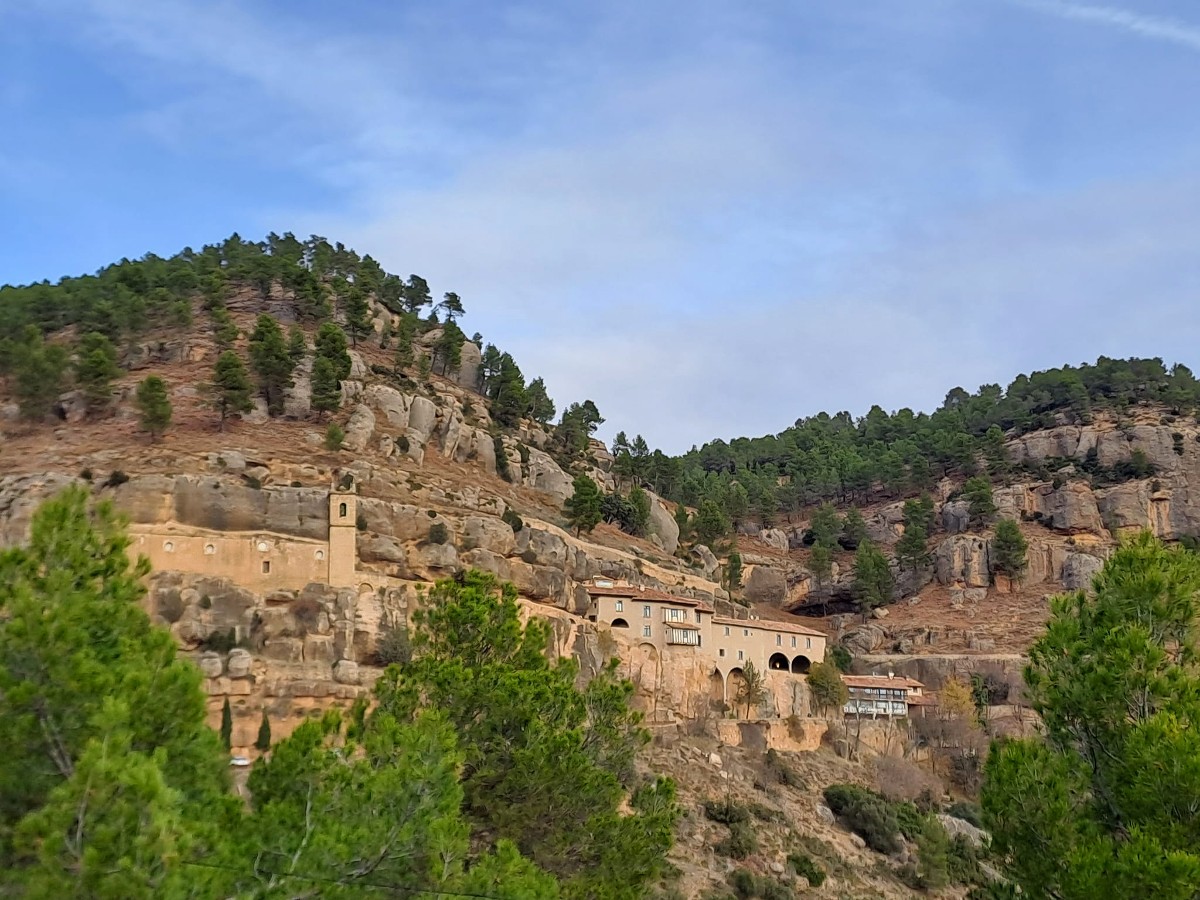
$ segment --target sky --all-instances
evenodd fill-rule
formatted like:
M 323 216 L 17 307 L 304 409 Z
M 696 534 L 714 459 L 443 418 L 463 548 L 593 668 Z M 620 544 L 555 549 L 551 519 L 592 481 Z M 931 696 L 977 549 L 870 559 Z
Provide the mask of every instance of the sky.
M 465 327 L 513 354 L 528 378 L 543 376 L 559 407 L 590 397 L 607 418 L 601 437 L 624 429 L 671 453 L 717 438 L 774 433 L 819 410 L 935 409 L 951 387 L 1009 382 L 1017 373 L 1109 356 L 1158 356 L 1200 367 L 1200 115 L 1200 7 L 1184 0 L 1111 4 L 1044 0 L 701 0 L 316 2 L 312 0 L 0 0 L 0 283 L 21 283 L 89 272 L 116 260 L 276 231 L 324 235 L 464 299 Z

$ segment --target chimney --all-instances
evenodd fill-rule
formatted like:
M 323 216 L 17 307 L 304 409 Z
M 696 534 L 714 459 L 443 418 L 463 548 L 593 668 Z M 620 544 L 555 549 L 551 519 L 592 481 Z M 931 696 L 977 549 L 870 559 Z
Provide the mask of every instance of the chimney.
M 888 679 L 893 679 L 894 677 L 894 672 L 890 670 L 889 670 L 887 674 Z

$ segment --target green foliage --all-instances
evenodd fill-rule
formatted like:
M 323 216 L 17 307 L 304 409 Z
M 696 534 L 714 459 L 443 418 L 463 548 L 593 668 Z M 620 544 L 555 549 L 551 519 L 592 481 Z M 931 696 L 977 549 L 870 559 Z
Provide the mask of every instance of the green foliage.
M 414 364 L 414 350 L 413 343 L 416 337 L 418 324 L 416 317 L 410 314 L 402 314 L 394 331 L 395 348 L 393 362 L 394 368 L 397 373 L 408 372 Z
M 838 539 L 844 527 L 844 522 L 832 503 L 824 503 L 814 512 L 810 525 L 810 531 L 815 545 L 832 550 L 838 546 Z
M 506 481 L 513 482 L 513 477 L 511 467 L 506 448 L 501 435 L 493 435 L 493 448 L 496 462 L 497 474 Z
M 311 406 L 318 414 L 319 418 L 328 413 L 334 412 L 340 407 L 342 398 L 340 381 L 338 379 L 333 361 L 324 356 L 317 356 L 313 363 L 311 379 Z
M 989 522 L 996 512 L 991 483 L 985 477 L 977 476 L 967 480 L 963 485 L 962 498 L 968 505 L 969 520 L 972 527 L 978 528 Z
M 603 515 L 603 500 L 600 490 L 594 481 L 584 473 L 574 478 L 572 496 L 568 498 L 564 506 L 564 513 L 570 526 L 579 534 L 592 531 L 601 520 Z
M 339 381 L 349 377 L 352 369 L 352 362 L 349 352 L 345 333 L 334 322 L 325 322 L 318 329 L 314 343 L 315 359 L 319 360 L 323 358 L 328 360 L 332 366 L 334 378 Z
M 791 886 L 768 876 L 756 874 L 746 869 L 736 869 L 730 876 L 729 880 L 736 896 L 740 900 L 752 900 L 757 897 L 761 900 L 792 900 L 794 893 Z
M 491 576 L 472 571 L 436 584 L 417 616 L 414 659 L 408 667 L 387 670 L 376 685 L 378 705 L 372 716 L 389 716 L 405 723 L 423 708 L 439 709 L 456 732 L 464 763 L 461 774 L 463 805 L 475 831 L 510 840 L 536 863 L 561 878 L 566 897 L 640 897 L 662 868 L 677 813 L 673 785 L 664 780 L 640 781 L 633 772 L 634 753 L 649 739 L 628 703 L 634 687 L 610 665 L 582 690 L 576 687 L 577 664 L 572 660 L 550 661 L 545 654 L 550 626 L 538 618 L 522 624 L 512 585 L 499 586 Z
M 236 820 L 237 802 L 227 792 L 227 762 L 216 734 L 205 726 L 206 702 L 199 670 L 179 657 L 168 631 L 153 627 L 141 606 L 145 561 L 131 562 L 124 525 L 107 502 L 91 503 L 85 490 L 73 486 L 42 506 L 34 516 L 28 545 L 0 550 L 0 735 L 7 757 L 0 769 L 0 867 L 6 883 L 26 883 L 29 896 L 149 897 L 181 896 L 171 888 L 180 860 L 209 850 L 223 825 Z
M 1092 590 L 1055 598 L 1046 632 L 1031 648 L 1025 675 L 1031 704 L 1044 723 L 1044 736 L 997 744 L 988 758 L 982 800 L 985 817 L 1009 876 L 1027 896 L 1192 898 L 1200 888 L 1200 765 L 1200 677 L 1197 673 L 1196 627 L 1200 589 L 1200 558 L 1184 550 L 1169 550 L 1147 533 L 1116 549 L 1094 581 Z
M 872 609 L 890 603 L 894 587 L 894 580 L 886 557 L 868 540 L 858 546 L 854 562 L 854 592 L 860 610 L 864 616 Z
M 953 803 L 945 810 L 948 815 L 961 819 L 979 828 L 984 828 L 983 812 L 979 804 L 969 801 L 961 800 Z
M 823 868 L 809 856 L 802 852 L 797 851 L 789 854 L 787 858 L 789 864 L 796 875 L 805 878 L 811 887 L 818 888 L 823 884 L 827 876 Z
M 291 376 L 295 363 L 290 354 L 278 322 L 268 314 L 258 316 L 256 327 L 250 336 L 250 355 L 252 368 L 258 377 L 262 394 L 267 403 L 268 413 L 273 416 L 282 414 L 284 407 L 284 392 L 293 384 Z
M 739 590 L 742 584 L 743 562 L 740 554 L 736 549 L 732 549 L 727 558 L 725 573 L 725 584 L 726 588 L 731 594 Z
M 288 352 L 290 357 L 295 364 L 299 364 L 307 354 L 307 344 L 306 337 L 303 330 L 297 325 L 293 325 L 289 331 L 288 340 Z
M 213 310 L 212 316 L 213 322 L 213 335 L 219 351 L 223 352 L 232 348 L 241 333 L 226 308 L 221 307 Z
M 266 709 L 263 709 L 259 728 L 254 745 L 256 749 L 261 752 L 265 752 L 269 750 L 271 746 L 271 730 L 269 717 Z
M 843 822 L 851 830 L 864 839 L 869 847 L 881 853 L 890 854 L 898 851 L 901 846 L 899 838 L 901 827 L 892 804 L 884 798 L 869 790 L 850 784 L 834 784 L 826 788 L 823 793 L 826 804 Z
M 994 536 L 991 543 L 991 557 L 994 571 L 1012 578 L 1017 578 L 1027 569 L 1027 543 L 1016 522 L 1009 519 L 1002 519 L 996 524 Z
M 692 532 L 697 542 L 711 546 L 728 534 L 732 527 L 732 523 L 715 501 L 706 499 L 702 501 L 695 516 L 690 523 Z
M 39 333 L 32 329 L 25 334 L 25 338 L 11 349 L 11 370 L 13 374 L 13 386 L 22 419 L 36 421 L 44 418 L 51 413 L 65 387 L 64 378 L 68 363 L 68 355 L 65 349 L 58 345 L 45 343 Z
M 833 558 L 831 548 L 816 543 L 811 550 L 808 564 L 818 587 L 829 585 L 832 575 Z
M 916 570 L 929 564 L 930 558 L 927 548 L 929 536 L 934 525 L 934 509 L 932 499 L 924 494 L 919 498 L 910 499 L 904 503 L 903 514 L 904 532 L 895 547 L 898 563 L 902 569 Z
M 89 411 L 99 410 L 107 406 L 112 398 L 112 381 L 123 373 L 117 363 L 117 352 L 109 338 L 97 332 L 92 332 L 83 336 L 77 349 L 77 356 L 74 367 L 75 380 L 78 387 L 82 392 Z
M 327 427 L 324 438 L 324 446 L 326 450 L 333 452 L 340 451 L 344 443 L 345 435 L 344 429 L 337 422 L 330 422 Z
M 749 718 L 752 712 L 756 710 L 767 697 L 767 688 L 764 674 L 757 669 L 752 661 L 747 661 L 743 667 L 734 699 L 735 704 L 742 706 L 745 710 L 744 715 Z
M 812 665 L 807 677 L 807 683 L 815 710 L 822 714 L 830 711 L 839 712 L 848 700 L 848 690 L 836 665 L 831 662 L 819 662 Z
M 225 350 L 216 362 L 212 387 L 213 403 L 219 411 L 222 431 L 226 419 L 230 413 L 246 413 L 254 407 L 251 398 L 252 387 L 245 367 L 237 353 L 231 350 Z
M 554 417 L 556 411 L 554 402 L 549 396 L 543 379 L 539 376 L 529 383 L 525 390 L 525 398 L 529 417 L 540 424 L 545 425 Z
M 837 667 L 840 672 L 845 673 L 849 673 L 852 663 L 852 657 L 848 649 L 839 643 L 828 647 L 827 654 L 829 660 Z
M 463 344 L 466 343 L 466 336 L 458 326 L 452 321 L 448 321 L 443 327 L 440 335 L 434 346 L 435 363 L 440 365 L 440 373 L 444 376 L 452 372 L 457 372 L 461 365 L 461 352 Z
M 857 508 L 851 507 L 846 513 L 843 525 L 842 534 L 838 542 L 847 549 L 852 550 L 856 549 L 859 544 L 867 538 L 867 527 L 862 515 Z
M 731 826 L 735 824 L 749 822 L 751 814 L 748 808 L 735 802 L 731 797 L 727 796 L 724 800 L 704 800 L 703 805 L 705 816 L 708 820 Z
M 372 328 L 372 319 L 366 293 L 360 285 L 356 284 L 349 287 L 346 291 L 344 310 L 345 329 L 351 340 L 352 346 L 357 346 L 358 341 L 368 334 Z
M 227 696 L 223 703 L 220 730 L 220 737 L 222 744 L 227 751 L 231 749 L 232 739 L 232 713 L 230 703 Z
M 734 859 L 744 859 L 758 851 L 758 842 L 756 833 L 752 826 L 743 822 L 739 822 L 729 825 L 729 834 L 720 840 L 714 845 L 713 849 L 716 854 Z
M 385 666 L 396 664 L 405 665 L 412 660 L 412 642 L 407 628 L 402 626 L 395 626 L 387 629 L 381 634 L 376 643 L 375 658 L 376 665 Z
M 139 383 L 136 393 L 136 401 L 139 411 L 139 419 L 142 429 L 150 434 L 152 440 L 157 440 L 165 431 L 171 422 L 173 409 L 165 384 L 159 376 L 150 375 Z
M 650 520 L 650 501 L 647 493 L 635 484 L 630 490 L 629 495 L 624 497 L 617 493 L 603 495 L 601 502 L 601 516 L 604 521 L 615 524 L 627 533 L 639 536 L 648 535 Z

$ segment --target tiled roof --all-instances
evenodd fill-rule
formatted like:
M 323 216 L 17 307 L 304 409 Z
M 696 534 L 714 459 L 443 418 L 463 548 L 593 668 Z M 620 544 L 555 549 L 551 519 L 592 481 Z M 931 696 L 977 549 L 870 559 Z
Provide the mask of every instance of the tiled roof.
M 906 677 L 889 677 L 885 675 L 843 675 L 842 680 L 849 687 L 878 688 L 924 688 L 923 683 Z
M 713 621 L 715 625 L 726 625 L 744 628 L 753 628 L 771 631 L 776 631 L 817 636 L 827 639 L 827 635 L 823 632 L 795 624 L 773 620 L 761 619 L 736 619 L 718 616 L 714 616 Z
M 656 602 L 668 602 L 682 605 L 699 607 L 710 610 L 703 602 L 693 598 L 676 596 L 651 588 L 646 588 L 638 586 L 624 585 L 609 587 L 600 587 L 593 585 L 587 585 L 586 589 L 591 597 L 610 597 L 626 599 L 638 599 Z

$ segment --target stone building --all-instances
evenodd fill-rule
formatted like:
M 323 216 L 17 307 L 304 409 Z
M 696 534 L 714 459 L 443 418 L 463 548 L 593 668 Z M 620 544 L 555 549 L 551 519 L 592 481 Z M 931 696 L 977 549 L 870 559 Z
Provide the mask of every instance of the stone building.
M 845 715 L 855 717 L 885 718 L 908 717 L 915 710 L 923 711 L 928 699 L 923 694 L 924 686 L 921 682 L 905 677 L 897 677 L 890 673 L 886 675 L 844 675 L 843 680 L 848 690 L 848 699 L 843 709 Z
M 596 578 L 586 587 L 591 601 L 586 618 L 620 633 L 631 646 L 634 657 L 660 661 L 664 669 L 668 660 L 677 667 L 701 665 L 707 672 L 710 699 L 728 704 L 735 695 L 746 663 L 752 663 L 758 671 L 799 676 L 806 674 L 813 663 L 824 661 L 827 637 L 824 633 L 798 624 L 757 618 L 737 619 L 716 615 L 712 607 L 700 601 L 634 585 L 618 584 L 609 579 Z

